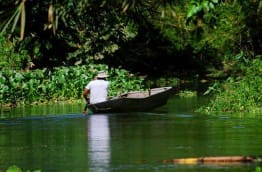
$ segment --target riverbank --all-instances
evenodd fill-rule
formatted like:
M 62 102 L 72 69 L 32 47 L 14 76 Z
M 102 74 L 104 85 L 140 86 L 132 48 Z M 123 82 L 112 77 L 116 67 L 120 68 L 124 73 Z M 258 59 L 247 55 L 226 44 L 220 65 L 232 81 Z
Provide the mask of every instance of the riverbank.
M 109 72 L 110 87 L 109 96 L 113 97 L 122 93 L 135 90 L 140 90 L 154 87 L 167 86 L 176 86 L 181 83 L 181 88 L 179 96 L 184 97 L 191 96 L 206 95 L 212 97 L 210 102 L 206 107 L 201 107 L 198 111 L 209 114 L 219 112 L 239 112 L 262 113 L 262 91 L 261 87 L 262 81 L 262 61 L 257 59 L 237 67 L 236 71 L 232 71 L 232 76 L 221 82 L 214 80 L 209 83 L 202 83 L 202 79 L 194 77 L 190 80 L 182 80 L 172 77 L 165 77 L 146 81 L 144 77 L 137 76 L 128 72 L 128 71 L 121 69 L 108 70 L 107 65 L 91 65 L 85 66 L 63 67 L 53 69 L 52 71 L 47 69 L 39 70 L 33 70 L 28 72 L 9 70 L 2 70 L 0 73 L 1 78 L 0 83 L 1 92 L 0 93 L 0 102 L 1 110 L 4 110 L 18 106 L 31 105 L 51 104 L 58 103 L 83 103 L 82 94 L 83 89 L 88 82 L 93 79 L 96 74 L 99 70 L 104 70 Z M 207 90 L 206 89 L 211 82 L 211 84 Z
M 107 65 L 98 65 L 90 64 L 90 65 L 67 67 L 63 67 L 55 68 L 51 70 L 47 69 L 39 70 L 41 69 L 26 72 L 22 71 L 8 70 L 2 70 L 0 73 L 1 78 L 0 83 L 1 92 L 0 93 L 0 104 L 4 107 L 13 107 L 27 105 L 49 104 L 63 102 L 72 103 L 82 101 L 82 96 L 83 90 L 87 83 L 95 77 L 98 71 L 107 71 L 109 75 L 108 79 L 110 82 L 109 98 L 126 92 L 150 88 L 154 84 L 147 82 L 145 77 L 141 77 L 133 74 L 123 69 L 115 69 L 109 70 Z M 177 86 L 180 80 L 176 78 L 161 78 L 153 82 L 160 86 Z

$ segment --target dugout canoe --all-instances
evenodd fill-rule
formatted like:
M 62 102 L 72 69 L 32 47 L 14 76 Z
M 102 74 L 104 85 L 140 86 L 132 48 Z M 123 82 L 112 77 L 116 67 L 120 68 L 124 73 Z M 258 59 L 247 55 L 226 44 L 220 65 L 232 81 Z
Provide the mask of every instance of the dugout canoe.
M 123 94 L 117 97 L 115 97 L 107 101 L 94 104 L 88 104 L 87 107 L 94 113 L 105 113 L 126 112 L 139 112 L 148 111 L 166 104 L 170 95 L 176 90 L 172 87 L 159 87 L 161 88 L 156 88 L 150 89 L 146 91 L 134 91 Z

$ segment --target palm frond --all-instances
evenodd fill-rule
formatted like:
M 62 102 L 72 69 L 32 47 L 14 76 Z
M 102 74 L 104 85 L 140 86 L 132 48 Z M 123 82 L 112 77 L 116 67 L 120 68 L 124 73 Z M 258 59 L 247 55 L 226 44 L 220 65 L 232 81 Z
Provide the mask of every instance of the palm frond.
M 16 27 L 18 23 L 20 17 L 20 23 L 21 21 L 20 26 L 21 27 L 20 34 L 20 39 L 23 39 L 24 37 L 25 27 L 26 17 L 25 8 L 25 4 L 26 0 L 22 0 L 13 14 L 10 18 L 11 19 L 7 20 L 6 24 L 3 25 L 3 28 L 0 33 L 3 34 L 1 33 L 7 32 L 8 26 L 9 28 L 12 22 L 12 26 L 10 32 L 12 34 L 16 28 Z
M 25 7 L 25 0 L 23 0 L 20 7 L 21 13 L 21 18 L 20 23 L 21 21 L 20 39 L 23 40 L 25 31 L 26 16 Z

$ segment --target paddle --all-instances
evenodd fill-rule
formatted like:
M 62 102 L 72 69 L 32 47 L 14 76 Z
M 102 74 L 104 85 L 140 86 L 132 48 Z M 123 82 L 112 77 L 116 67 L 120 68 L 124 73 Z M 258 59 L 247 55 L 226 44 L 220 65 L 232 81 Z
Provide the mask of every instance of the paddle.
M 85 114 L 86 114 L 86 113 L 88 106 L 88 105 L 90 102 L 89 103 L 89 98 L 85 97 L 86 103 L 84 109 L 82 113 Z

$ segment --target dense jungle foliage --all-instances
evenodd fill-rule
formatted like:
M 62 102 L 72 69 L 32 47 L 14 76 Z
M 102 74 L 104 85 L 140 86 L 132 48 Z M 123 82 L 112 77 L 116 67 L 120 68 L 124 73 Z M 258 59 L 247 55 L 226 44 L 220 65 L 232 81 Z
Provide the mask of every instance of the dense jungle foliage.
M 104 63 L 109 72 L 113 69 L 119 70 L 121 68 L 137 75 L 143 75 L 149 78 L 160 77 L 176 77 L 181 79 L 190 78 L 197 75 L 201 80 L 211 82 L 210 89 L 205 93 L 211 93 L 217 96 L 211 103 L 210 107 L 217 107 L 209 110 L 222 111 L 261 111 L 261 98 L 257 95 L 261 94 L 261 80 L 257 79 L 257 85 L 248 83 L 248 78 L 261 76 L 250 71 L 261 70 L 262 32 L 261 0 L 187 0 L 183 1 L 173 0 L 158 1 L 154 0 L 122 0 L 118 1 L 102 0 L 51 0 L 45 1 L 23 0 L 0 0 L 0 66 L 2 73 L 10 69 L 9 74 L 18 70 L 29 71 L 30 74 L 41 70 L 44 75 L 46 71 L 56 71 L 59 67 L 63 72 L 66 68 L 80 71 L 91 65 Z M 220 101 L 224 99 L 234 99 L 230 103 Z M 238 91 L 242 93 L 232 96 L 231 91 Z M 247 94 L 256 98 L 246 98 Z M 223 81 L 227 82 L 224 84 L 217 84 Z M 30 78 L 22 81 L 29 82 Z M 10 91 L 10 96 L 15 93 Z M 3 102 L 10 99 L 2 99 Z M 240 103 L 235 100 L 244 101 Z
M 87 83 L 94 78 L 96 73 L 101 70 L 107 70 L 107 67 L 104 65 L 93 65 L 91 64 L 89 65 L 73 67 L 58 67 L 53 69 L 52 71 L 46 68 L 42 70 L 37 69 L 33 71 L 27 72 L 19 72 L 11 70 L 2 70 L 0 73 L 0 103 L 7 103 L 12 106 L 19 104 L 35 104 L 51 102 L 66 101 L 70 101 L 81 100 L 83 90 Z M 142 84 L 143 80 L 131 74 L 124 70 L 116 69 L 113 73 L 109 73 L 110 76 L 109 79 L 111 82 L 109 93 L 110 96 L 115 96 L 126 91 L 137 90 L 142 89 Z

